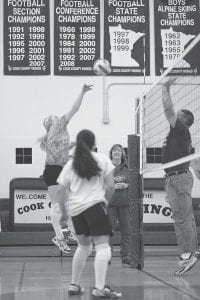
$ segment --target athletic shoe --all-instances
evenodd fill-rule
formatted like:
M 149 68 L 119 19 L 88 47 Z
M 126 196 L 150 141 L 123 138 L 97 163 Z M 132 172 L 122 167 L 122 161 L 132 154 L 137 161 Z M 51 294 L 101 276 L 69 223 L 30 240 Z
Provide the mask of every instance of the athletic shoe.
M 66 233 L 70 233 L 71 231 L 68 226 L 64 226 L 66 227 L 62 228 L 62 231 Z
M 84 293 L 84 288 L 83 288 L 79 285 L 74 284 L 70 284 L 68 291 L 68 294 L 71 295 L 79 295 L 83 293 Z
M 195 252 L 195 256 L 197 257 L 198 260 L 200 257 L 200 251 L 196 250 Z
M 71 250 L 67 243 L 66 239 L 60 240 L 56 237 L 55 236 L 52 240 L 52 241 L 60 250 L 61 251 L 65 253 L 70 253 L 71 251 Z
M 103 290 L 100 290 L 96 288 L 93 289 L 92 294 L 94 297 L 99 298 L 108 298 L 108 299 L 110 298 L 115 299 L 120 298 L 122 297 L 122 293 L 121 292 L 117 292 L 110 289 L 110 287 L 106 286 L 105 286 Z
M 70 227 L 65 227 L 67 228 L 62 229 L 62 231 L 68 241 L 71 241 L 69 240 L 73 241 L 77 241 L 76 237 L 74 235 L 69 228 Z
M 184 259 L 181 257 L 179 257 L 179 261 L 178 263 L 179 267 L 178 268 L 175 272 L 174 274 L 175 276 L 179 276 L 190 270 L 196 263 L 198 259 L 197 258 L 193 253 L 191 253 L 189 258 L 188 259 Z

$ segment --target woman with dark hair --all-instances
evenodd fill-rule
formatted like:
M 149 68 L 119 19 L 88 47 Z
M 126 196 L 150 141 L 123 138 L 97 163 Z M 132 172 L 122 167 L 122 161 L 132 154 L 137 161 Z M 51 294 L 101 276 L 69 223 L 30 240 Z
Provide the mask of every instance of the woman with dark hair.
M 68 293 L 71 295 L 79 295 L 85 291 L 80 285 L 80 280 L 86 261 L 92 250 L 92 241 L 94 242 L 96 253 L 94 261 L 95 279 L 95 287 L 92 292 L 94 297 L 109 298 L 117 298 L 121 297 L 121 293 L 113 291 L 107 286 L 105 286 L 106 277 L 108 262 L 111 257 L 111 250 L 109 244 L 109 238 L 112 233 L 112 229 L 107 212 L 107 205 L 113 191 L 113 171 L 114 167 L 109 158 L 104 155 L 97 153 L 93 151 L 95 144 L 95 136 L 90 130 L 81 130 L 77 136 L 76 141 L 76 147 L 73 159 L 67 162 L 58 178 L 59 188 L 57 195 L 60 200 L 60 204 L 62 212 L 62 216 L 64 220 L 67 218 L 66 206 L 65 205 L 67 190 L 68 212 L 72 219 L 78 242 L 78 246 L 74 254 L 72 265 L 72 282 L 69 287 Z
M 72 117 L 76 114 L 80 107 L 85 93 L 91 90 L 92 85 L 88 85 L 84 84 L 79 95 L 75 100 L 70 110 L 61 117 L 50 115 L 44 119 L 43 124 L 46 130 L 46 134 L 41 138 L 39 140 L 41 149 L 45 151 L 46 155 L 45 168 L 43 174 L 44 180 L 46 184 L 48 189 L 48 193 L 51 203 L 51 212 L 50 210 L 52 225 L 56 235 L 52 240 L 55 245 L 59 247 L 60 250 L 67 253 L 70 249 L 64 236 L 60 222 L 60 218 L 61 214 L 59 205 L 56 196 L 56 192 L 58 185 L 57 178 L 63 167 L 68 160 L 68 155 L 70 148 L 74 146 L 74 142 L 70 144 L 70 139 L 67 127 Z
M 115 167 L 114 176 L 115 190 L 109 204 L 109 211 L 112 225 L 115 230 L 118 221 L 120 226 L 121 238 L 121 251 L 120 251 L 122 263 L 125 264 L 130 264 L 129 250 L 130 242 L 130 217 L 129 206 L 128 189 L 129 185 L 128 174 L 128 169 L 126 157 L 125 152 L 121 144 L 114 144 L 110 150 L 109 155 Z M 111 243 L 112 245 L 112 238 Z

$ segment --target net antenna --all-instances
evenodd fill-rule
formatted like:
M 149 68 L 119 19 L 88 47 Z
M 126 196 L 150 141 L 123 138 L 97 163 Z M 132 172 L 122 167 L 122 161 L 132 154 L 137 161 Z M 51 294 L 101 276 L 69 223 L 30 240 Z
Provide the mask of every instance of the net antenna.
M 144 32 L 142 37 L 143 45 L 143 71 L 144 85 L 146 82 L 146 42 L 145 37 L 146 39 L 146 35 Z
M 167 70 L 166 69 L 156 82 L 146 88 L 145 92 L 139 97 L 140 101 L 135 114 L 136 120 L 138 117 L 138 111 L 140 111 L 139 115 L 140 129 L 140 173 L 155 172 L 159 170 L 164 170 L 169 166 L 165 164 L 160 165 L 159 156 L 161 159 L 161 154 L 158 153 L 161 150 L 163 142 L 169 130 L 169 124 L 165 116 L 162 104 L 162 85 L 171 78 L 176 79 L 170 89 L 170 93 L 173 103 L 175 112 L 181 109 L 189 109 L 194 115 L 194 122 L 190 129 L 194 154 L 192 154 L 181 159 L 181 163 L 192 160 L 195 158 L 200 157 L 200 78 L 197 74 L 200 70 L 199 58 L 196 57 L 197 64 L 194 63 L 194 53 L 197 53 L 197 49 L 200 49 L 200 33 L 187 47 L 185 51 L 175 60 Z M 180 164 L 179 160 L 173 162 L 173 166 Z M 151 155 L 148 155 L 147 150 L 151 150 Z M 155 163 L 158 163 L 157 167 L 155 167 Z

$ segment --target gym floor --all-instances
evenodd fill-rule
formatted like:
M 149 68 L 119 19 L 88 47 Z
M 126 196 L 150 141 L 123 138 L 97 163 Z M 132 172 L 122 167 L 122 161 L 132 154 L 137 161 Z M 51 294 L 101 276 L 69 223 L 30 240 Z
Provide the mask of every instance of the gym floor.
M 93 261 L 94 257 L 89 257 L 88 262 L 84 271 L 81 284 L 85 289 L 85 293 L 80 296 L 68 296 L 67 289 L 71 279 L 71 267 L 72 255 L 61 256 L 56 247 L 52 246 L 28 246 L 24 247 L 0 247 L 0 300 L 64 300 L 68 299 L 77 300 L 89 300 L 93 299 L 91 292 L 94 285 L 94 276 Z M 173 246 L 145 246 L 144 253 L 145 253 L 144 268 L 142 271 L 132 269 L 121 264 L 119 253 L 119 249 L 115 247 L 111 265 L 108 266 L 107 282 L 111 287 L 123 293 L 122 299 L 131 300 L 171 300 L 175 299 L 180 300 L 185 300 L 200 299 L 200 261 L 189 271 L 177 279 L 173 274 L 176 267 L 177 247 Z

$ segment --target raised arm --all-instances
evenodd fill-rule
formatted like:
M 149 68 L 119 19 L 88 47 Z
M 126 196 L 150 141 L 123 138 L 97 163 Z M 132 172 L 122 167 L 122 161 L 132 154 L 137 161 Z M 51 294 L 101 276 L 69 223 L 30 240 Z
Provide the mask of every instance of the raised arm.
M 76 99 L 68 113 L 67 113 L 61 117 L 65 120 L 66 124 L 67 124 L 76 113 L 79 109 L 82 103 L 83 98 L 86 92 L 90 91 L 92 89 L 92 85 L 88 85 L 84 84 L 82 88 L 80 93 Z
M 176 81 L 176 78 L 172 78 L 174 79 L 170 79 L 163 84 L 162 89 L 162 102 L 165 115 L 169 123 L 172 127 L 175 127 L 177 118 L 177 116 L 174 110 L 174 108 L 170 93 L 170 88 L 172 84 Z

